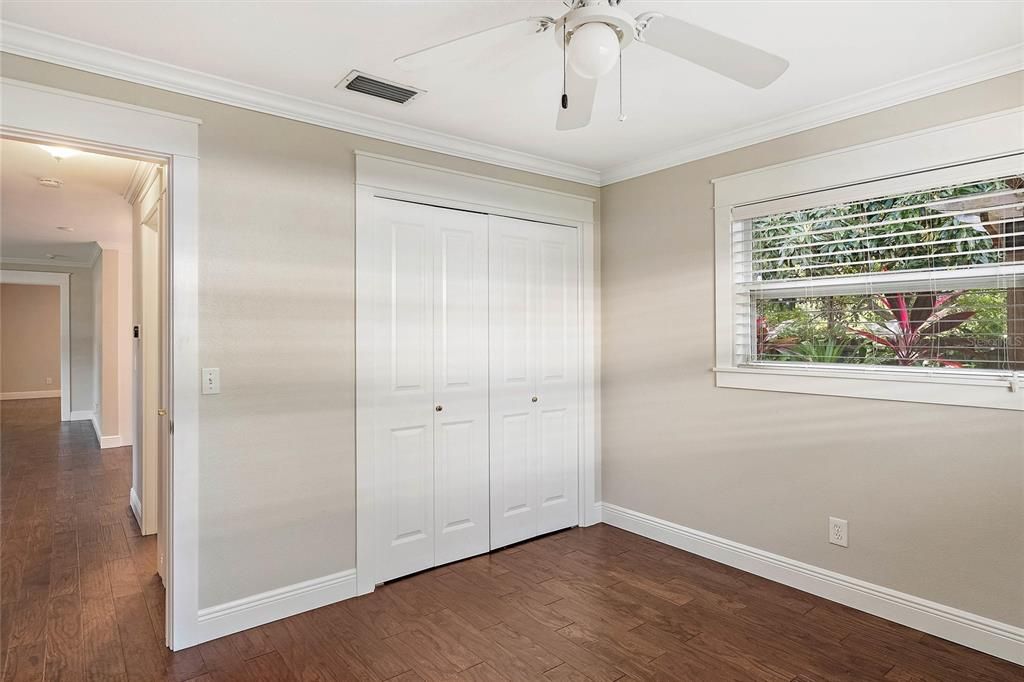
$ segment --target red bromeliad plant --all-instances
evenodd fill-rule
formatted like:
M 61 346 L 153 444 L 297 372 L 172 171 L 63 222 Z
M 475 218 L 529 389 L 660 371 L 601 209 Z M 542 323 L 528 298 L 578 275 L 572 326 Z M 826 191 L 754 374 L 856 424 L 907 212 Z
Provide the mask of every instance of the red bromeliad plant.
M 790 325 L 792 321 L 785 321 L 773 328 L 770 328 L 764 316 L 757 316 L 756 323 L 757 358 L 762 358 L 768 354 L 779 353 L 796 345 L 800 340 L 795 337 L 780 337 L 781 333 Z
M 925 361 L 935 362 L 948 367 L 961 367 L 961 363 L 941 358 L 935 354 L 935 349 L 929 342 L 929 338 L 955 329 L 975 315 L 974 311 L 953 312 L 952 304 L 962 295 L 963 290 L 945 294 L 919 293 L 908 302 L 904 294 L 892 294 L 879 297 L 882 312 L 892 317 L 882 324 L 864 323 L 865 329 L 848 328 L 853 332 L 893 351 L 900 365 L 912 365 Z

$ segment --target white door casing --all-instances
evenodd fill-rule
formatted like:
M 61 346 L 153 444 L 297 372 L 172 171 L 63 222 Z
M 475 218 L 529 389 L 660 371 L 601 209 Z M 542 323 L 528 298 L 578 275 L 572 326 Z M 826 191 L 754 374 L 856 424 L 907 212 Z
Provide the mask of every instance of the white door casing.
M 173 447 L 168 450 L 168 472 L 161 490 L 168 504 L 166 586 L 166 642 L 172 649 L 179 650 L 228 633 L 216 625 L 207 628 L 200 621 L 198 603 L 198 409 L 199 380 L 198 357 L 198 271 L 197 267 L 198 213 L 198 119 L 5 78 L 0 80 L 3 92 L 2 135 L 37 142 L 78 147 L 100 153 L 123 155 L 167 164 L 169 192 L 167 210 L 170 318 L 173 350 L 169 412 L 174 421 Z
M 579 400 L 578 263 L 577 229 L 497 216 L 490 216 L 491 450 L 491 548 L 498 548 L 539 534 L 577 525 L 579 518 L 578 491 L 578 404 Z
M 486 218 L 481 215 L 383 199 L 375 201 L 377 298 L 374 385 L 376 424 L 374 452 L 379 495 L 377 583 L 488 550 L 487 491 Z

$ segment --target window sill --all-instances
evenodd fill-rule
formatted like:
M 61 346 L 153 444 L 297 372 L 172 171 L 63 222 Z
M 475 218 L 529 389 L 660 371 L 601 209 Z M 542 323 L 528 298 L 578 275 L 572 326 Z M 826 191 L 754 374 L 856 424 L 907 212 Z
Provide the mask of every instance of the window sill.
M 1014 390 L 1007 375 L 989 376 L 974 374 L 967 376 L 954 376 L 948 373 L 906 373 L 881 370 L 876 371 L 806 368 L 790 368 L 770 366 L 716 367 L 716 386 L 721 387 L 910 402 L 1024 411 L 1024 385 Z

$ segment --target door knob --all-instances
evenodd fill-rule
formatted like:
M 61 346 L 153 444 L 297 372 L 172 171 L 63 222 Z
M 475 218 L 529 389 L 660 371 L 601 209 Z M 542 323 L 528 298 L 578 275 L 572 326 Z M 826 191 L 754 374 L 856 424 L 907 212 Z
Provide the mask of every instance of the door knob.
M 161 408 L 157 410 L 158 417 L 159 416 L 166 416 L 167 412 L 166 409 Z
M 435 407 L 435 411 L 437 412 L 441 412 L 443 409 L 442 405 L 436 405 Z
M 538 402 L 538 398 L 537 396 L 533 396 L 530 401 L 534 403 Z

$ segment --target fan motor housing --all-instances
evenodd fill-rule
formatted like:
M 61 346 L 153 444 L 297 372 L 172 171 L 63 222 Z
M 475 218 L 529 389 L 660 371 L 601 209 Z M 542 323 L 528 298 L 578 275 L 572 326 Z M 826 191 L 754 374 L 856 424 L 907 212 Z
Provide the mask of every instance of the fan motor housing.
M 616 6 L 602 4 L 582 7 L 571 11 L 554 23 L 557 29 L 561 29 L 563 23 L 565 28 L 565 43 L 571 41 L 572 33 L 583 24 L 592 23 L 603 23 L 611 27 L 619 37 L 620 49 L 625 49 L 636 37 L 636 20 L 625 11 Z M 554 31 L 556 41 L 561 49 L 563 39 L 562 30 Z

